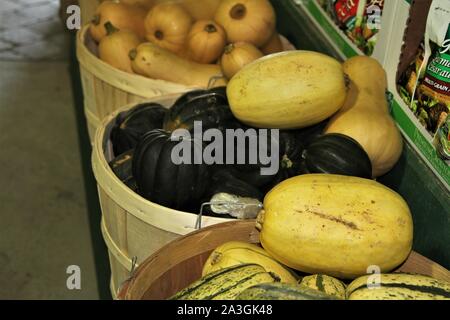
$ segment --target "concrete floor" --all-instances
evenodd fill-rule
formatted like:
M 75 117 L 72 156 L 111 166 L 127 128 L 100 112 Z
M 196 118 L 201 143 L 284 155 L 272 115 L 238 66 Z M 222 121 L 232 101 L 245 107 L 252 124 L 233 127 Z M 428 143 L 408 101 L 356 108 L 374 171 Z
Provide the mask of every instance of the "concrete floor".
M 57 18 L 55 0 L 41 1 L 22 0 L 9 3 L 14 11 L 7 12 L 2 0 L 0 15 L 0 187 L 0 299 L 99 299 L 93 251 L 89 229 L 87 206 L 79 150 L 79 145 L 67 57 L 69 50 L 67 41 L 61 41 L 57 51 L 53 45 L 49 45 L 50 50 L 41 49 L 34 51 L 26 51 L 28 55 L 18 56 L 5 52 L 9 41 L 1 37 L 7 32 L 4 17 L 19 11 L 14 4 L 29 3 L 49 5 L 55 12 L 49 19 Z M 65 272 L 71 264 L 81 268 L 81 290 L 69 290 L 65 284 L 69 275 Z M 58 39 L 67 39 L 60 25 L 53 23 L 53 34 L 58 34 Z M 20 51 L 27 33 L 14 39 L 14 50 Z M 52 43 L 41 36 L 42 44 Z

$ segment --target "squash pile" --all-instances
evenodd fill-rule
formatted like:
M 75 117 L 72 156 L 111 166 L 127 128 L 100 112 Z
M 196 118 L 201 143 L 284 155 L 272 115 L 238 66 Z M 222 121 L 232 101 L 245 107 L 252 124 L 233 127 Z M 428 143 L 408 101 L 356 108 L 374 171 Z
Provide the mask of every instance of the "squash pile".
M 184 0 L 180 1 L 164 0 L 123 0 L 119 2 L 102 1 L 90 25 L 90 34 L 100 47 L 99 58 L 105 62 L 122 71 L 145 76 L 154 79 L 160 79 L 195 87 L 221 86 L 244 66 L 266 55 L 284 51 L 281 38 L 275 28 L 276 20 L 275 12 L 269 0 Z
M 279 262 L 264 249 L 256 245 L 243 242 L 229 242 L 220 246 L 211 253 L 203 268 L 202 278 L 187 287 L 168 299 L 173 300 L 450 300 L 450 283 L 446 281 L 432 278 L 427 276 L 397 273 L 384 273 L 380 274 L 355 276 L 346 280 L 342 280 L 323 273 L 314 274 L 310 275 L 290 269 Z M 295 238 L 290 239 L 295 242 Z
M 311 174 L 328 174 L 344 176 L 338 184 L 358 185 L 354 193 L 355 198 L 341 206 L 357 206 L 352 201 L 369 197 L 358 208 L 366 208 L 369 221 L 375 221 L 373 203 L 378 203 L 376 189 L 369 179 L 353 184 L 344 177 L 375 178 L 391 169 L 402 152 L 401 136 L 389 114 L 385 94 L 385 72 L 372 58 L 363 57 L 352 58 L 342 64 L 332 58 L 319 53 L 304 51 L 292 51 L 275 54 L 261 59 L 245 67 L 234 76 L 227 86 L 191 91 L 184 94 L 168 109 L 154 103 L 140 105 L 117 117 L 115 125 L 110 134 L 116 159 L 111 162 L 112 169 L 122 181 L 146 199 L 166 207 L 187 212 L 198 213 L 203 203 L 214 203 L 205 208 L 207 215 L 251 219 L 255 219 L 264 200 L 270 199 L 269 190 L 291 178 Z M 278 169 L 275 173 L 264 174 L 268 165 L 259 158 L 251 160 L 252 152 L 258 141 L 260 149 L 266 149 L 268 157 L 274 151 Z M 411 234 L 405 233 L 399 236 L 404 237 L 403 255 L 391 250 L 401 260 L 405 258 Z M 202 133 L 211 129 L 220 134 L 223 139 L 217 149 L 215 137 L 205 138 Z M 245 133 L 249 143 L 239 144 L 234 135 L 228 138 L 228 131 Z M 213 205 L 220 202 L 245 204 L 242 208 Z M 340 203 L 350 192 L 346 192 L 335 201 L 335 194 L 328 200 L 332 203 Z M 164 50 L 149 42 L 140 46 Z M 321 195 L 316 202 L 321 203 L 329 198 Z M 244 163 L 237 160 L 238 153 L 244 156 Z M 338 208 L 328 208 L 340 217 Z M 225 156 L 229 154 L 233 146 L 232 161 Z M 200 124 L 202 132 L 197 137 L 196 130 Z M 393 206 L 396 213 L 405 206 Z M 352 269 L 338 275 L 352 274 Z M 261 129 L 278 129 L 277 133 Z M 276 203 L 292 203 L 276 199 Z M 342 214 L 351 215 L 348 208 Z M 387 242 L 385 247 L 392 247 L 393 243 Z M 291 262 L 296 266 L 301 266 L 301 262 Z M 374 80 L 367 84 L 367 76 Z M 136 52 L 137 61 L 142 53 Z M 315 195 L 313 191 L 309 198 L 314 199 Z M 165 59 L 160 55 L 154 59 Z M 389 260 L 395 265 L 399 261 Z M 373 259 L 377 253 L 370 253 Z M 186 162 L 185 153 L 190 157 Z

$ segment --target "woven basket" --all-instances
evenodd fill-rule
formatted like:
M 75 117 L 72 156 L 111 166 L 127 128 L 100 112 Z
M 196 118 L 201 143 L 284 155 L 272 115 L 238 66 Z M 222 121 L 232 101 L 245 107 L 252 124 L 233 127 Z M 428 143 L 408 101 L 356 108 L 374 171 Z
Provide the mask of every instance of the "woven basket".
M 212 226 L 178 239 L 165 246 L 142 263 L 133 276 L 123 287 L 118 296 L 121 300 L 165 300 L 186 287 L 201 277 L 203 266 L 210 254 L 215 248 L 229 241 L 243 241 L 255 244 L 259 243 L 259 234 L 255 227 L 255 221 L 233 221 Z M 409 259 L 396 271 L 400 272 L 413 273 L 431 276 L 437 279 L 450 281 L 450 272 L 441 266 L 415 252 L 411 252 Z
M 129 277 L 133 266 L 132 260 L 136 256 L 138 264 L 166 244 L 181 236 L 197 230 L 196 227 L 198 216 L 194 214 L 170 209 L 151 202 L 143 198 L 131 190 L 117 178 L 108 164 L 114 158 L 111 144 L 109 137 L 116 118 L 119 113 L 128 110 L 135 104 L 121 108 L 114 112 L 104 120 L 98 129 L 95 139 L 92 157 L 92 168 L 98 184 L 98 190 L 103 217 L 102 230 L 104 240 L 108 248 L 112 273 L 111 278 L 111 289 L 114 296 L 123 281 Z M 203 216 L 200 223 L 204 227 L 230 220 L 228 219 Z M 150 100 L 166 107 L 171 106 L 180 95 L 171 95 L 173 96 Z
M 77 33 L 77 56 L 80 66 L 80 71 L 84 97 L 84 105 L 85 113 L 88 125 L 89 135 L 93 143 L 96 128 L 106 116 L 125 105 L 141 102 L 156 97 L 189 91 L 196 88 L 161 80 L 147 78 L 142 76 L 121 71 L 100 60 L 97 56 L 97 45 L 90 35 L 89 26 L 85 26 Z

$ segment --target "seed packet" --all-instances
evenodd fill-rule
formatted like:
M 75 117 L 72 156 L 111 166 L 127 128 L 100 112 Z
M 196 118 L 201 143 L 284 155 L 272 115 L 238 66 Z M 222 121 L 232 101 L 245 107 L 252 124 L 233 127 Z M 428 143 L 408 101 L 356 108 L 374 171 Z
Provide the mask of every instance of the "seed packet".
M 381 27 L 381 17 L 384 4 L 384 0 L 317 0 L 338 26 L 356 46 L 360 49 L 367 55 L 372 55 L 377 39 L 377 34 Z
M 402 76 L 399 83 L 399 93 L 423 126 L 434 136 L 445 120 L 450 110 L 450 1 L 446 0 L 433 0 L 429 11 L 423 45 L 419 49 L 416 58 Z

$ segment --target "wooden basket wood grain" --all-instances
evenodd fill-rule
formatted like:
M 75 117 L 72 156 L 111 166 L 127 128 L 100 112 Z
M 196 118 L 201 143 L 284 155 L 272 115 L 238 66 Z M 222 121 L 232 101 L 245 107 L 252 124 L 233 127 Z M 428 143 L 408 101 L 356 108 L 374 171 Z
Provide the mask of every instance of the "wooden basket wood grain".
M 114 297 L 120 284 L 128 278 L 132 269 L 132 258 L 137 257 L 137 264 L 165 245 L 181 236 L 197 230 L 196 226 L 198 215 L 170 209 L 150 202 L 134 192 L 118 179 L 110 167 L 108 163 L 114 159 L 111 141 L 109 140 L 111 130 L 119 113 L 127 111 L 136 105 L 132 104 L 115 111 L 103 121 L 97 131 L 95 138 L 92 157 L 92 167 L 97 183 L 103 219 L 101 228 L 104 240 L 108 248 L 112 273 L 111 278 L 111 289 Z M 172 105 L 180 95 L 176 94 L 156 99 L 152 99 L 151 102 L 159 103 L 167 108 Z M 201 218 L 201 225 L 206 227 L 215 224 L 231 220 L 205 216 Z
M 100 60 L 97 56 L 97 45 L 89 33 L 89 26 L 85 25 L 77 34 L 77 56 L 80 66 L 80 72 L 84 97 L 84 107 L 88 125 L 89 135 L 93 142 L 96 129 L 103 118 L 120 108 L 131 103 L 136 103 L 156 97 L 189 91 L 197 88 L 193 86 L 187 86 L 157 79 L 152 79 L 142 76 L 121 71 Z
M 165 300 L 200 278 L 203 266 L 212 251 L 221 244 L 230 241 L 243 241 L 255 244 L 259 243 L 259 234 L 255 227 L 255 221 L 236 221 L 218 224 L 198 231 L 173 241 L 155 253 L 139 266 L 133 277 L 124 284 L 118 296 L 122 300 Z M 413 273 L 427 275 L 439 279 L 450 281 L 450 272 L 441 266 L 413 251 L 403 265 L 395 271 L 400 272 Z

